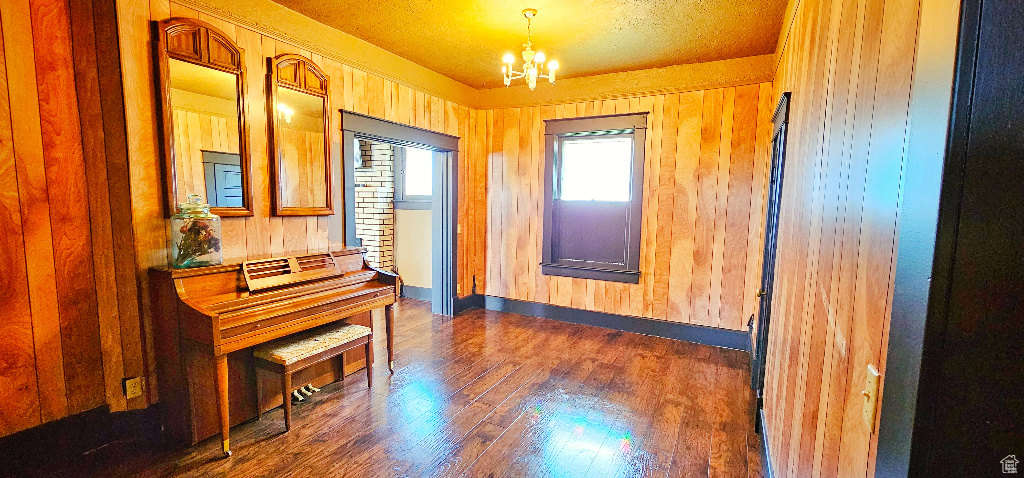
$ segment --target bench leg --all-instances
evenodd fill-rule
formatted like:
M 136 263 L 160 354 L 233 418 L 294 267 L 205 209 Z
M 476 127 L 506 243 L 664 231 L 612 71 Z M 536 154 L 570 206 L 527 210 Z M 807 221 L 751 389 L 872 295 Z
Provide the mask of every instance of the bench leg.
M 229 440 L 230 421 L 229 416 L 228 385 L 228 367 L 226 355 L 220 355 L 216 357 L 216 363 L 217 381 L 216 385 L 217 391 L 217 400 L 219 415 L 220 432 L 222 440 L 223 453 L 225 457 L 231 456 Z
M 368 387 L 372 387 L 372 381 L 373 347 L 373 343 L 372 338 L 365 343 L 366 365 L 366 370 Z
M 286 431 L 290 431 L 291 421 L 291 373 L 287 372 L 283 372 L 281 376 L 282 389 L 283 405 Z
M 393 353 L 394 335 L 394 305 L 390 304 L 385 306 L 384 310 L 385 314 L 386 339 L 387 343 L 388 363 L 389 372 L 394 373 L 394 357 Z

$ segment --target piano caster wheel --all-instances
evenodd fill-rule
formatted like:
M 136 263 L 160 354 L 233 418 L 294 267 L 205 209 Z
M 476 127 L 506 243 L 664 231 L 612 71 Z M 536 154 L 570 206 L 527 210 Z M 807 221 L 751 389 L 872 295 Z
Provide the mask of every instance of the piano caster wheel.
M 232 451 L 228 450 L 223 452 L 223 458 L 230 458 L 232 455 Z

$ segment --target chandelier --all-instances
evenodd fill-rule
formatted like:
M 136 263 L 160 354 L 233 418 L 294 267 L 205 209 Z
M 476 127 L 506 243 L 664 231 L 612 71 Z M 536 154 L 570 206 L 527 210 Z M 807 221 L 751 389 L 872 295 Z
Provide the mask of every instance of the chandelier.
M 533 52 L 531 38 L 531 21 L 537 14 L 537 10 L 532 8 L 526 8 L 522 12 L 528 23 L 528 40 L 522 53 L 523 64 L 521 70 L 517 71 L 514 66 L 516 59 L 512 53 L 505 53 L 503 60 L 504 65 L 502 69 L 504 84 L 507 88 L 513 80 L 525 78 L 530 91 L 536 88 L 538 78 L 546 78 L 553 85 L 556 80 L 556 73 L 560 64 L 555 60 L 549 61 L 546 66 L 547 74 L 540 74 L 545 67 L 544 62 L 546 58 L 543 52 Z

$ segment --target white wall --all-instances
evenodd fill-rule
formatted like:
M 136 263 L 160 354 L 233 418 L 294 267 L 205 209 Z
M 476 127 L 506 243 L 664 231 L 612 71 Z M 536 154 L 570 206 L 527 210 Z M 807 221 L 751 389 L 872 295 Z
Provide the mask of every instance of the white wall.
M 395 264 L 404 284 L 409 286 L 425 288 L 431 288 L 432 253 L 431 232 L 431 210 L 417 210 L 395 209 Z

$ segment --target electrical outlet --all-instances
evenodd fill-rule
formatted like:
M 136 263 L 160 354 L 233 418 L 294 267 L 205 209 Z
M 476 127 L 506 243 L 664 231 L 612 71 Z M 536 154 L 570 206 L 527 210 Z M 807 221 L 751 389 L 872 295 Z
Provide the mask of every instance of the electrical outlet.
M 461 294 L 462 290 L 461 288 L 461 284 L 457 284 L 456 288 L 457 290 L 457 294 Z
M 130 378 L 125 378 L 123 384 L 124 392 L 127 399 L 130 399 L 142 396 L 145 385 L 145 377 L 132 377 Z
M 865 380 L 865 387 L 862 393 L 863 401 L 863 419 L 865 424 L 869 430 L 873 431 L 877 406 L 877 398 L 879 387 L 879 373 L 873 365 L 869 364 L 867 368 Z

